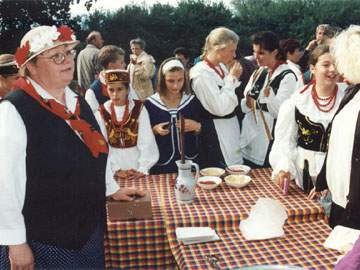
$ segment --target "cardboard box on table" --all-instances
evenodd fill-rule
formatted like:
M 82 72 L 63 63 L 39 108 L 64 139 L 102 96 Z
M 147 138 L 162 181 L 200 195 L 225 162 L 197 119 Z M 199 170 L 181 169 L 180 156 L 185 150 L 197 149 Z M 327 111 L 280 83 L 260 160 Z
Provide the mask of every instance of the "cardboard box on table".
M 145 196 L 141 197 L 137 197 L 132 201 L 117 201 L 110 198 L 107 202 L 107 206 L 108 216 L 110 221 L 133 220 L 149 219 L 152 218 L 152 213 L 151 198 L 150 191 L 146 191 Z

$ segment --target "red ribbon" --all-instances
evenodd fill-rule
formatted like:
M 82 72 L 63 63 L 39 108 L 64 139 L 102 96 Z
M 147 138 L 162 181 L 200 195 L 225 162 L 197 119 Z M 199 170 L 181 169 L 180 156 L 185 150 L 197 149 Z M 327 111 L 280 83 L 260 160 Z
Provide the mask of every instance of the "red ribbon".
M 75 112 L 71 113 L 65 106 L 59 103 L 54 99 L 45 99 L 40 96 L 30 82 L 27 81 L 23 78 L 21 78 L 16 81 L 16 86 L 24 91 L 38 102 L 42 107 L 64 120 L 69 121 L 70 127 L 80 135 L 83 140 L 85 144 L 89 149 L 94 157 L 98 157 L 100 153 L 108 153 L 108 147 L 106 142 L 103 136 L 97 131 L 85 120 L 80 118 L 80 108 L 79 101 L 77 101 Z

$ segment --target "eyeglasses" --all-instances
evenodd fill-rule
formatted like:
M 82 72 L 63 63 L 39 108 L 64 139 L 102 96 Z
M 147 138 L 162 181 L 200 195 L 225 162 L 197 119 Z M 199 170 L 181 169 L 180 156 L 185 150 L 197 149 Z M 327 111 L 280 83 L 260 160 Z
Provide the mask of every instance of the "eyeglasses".
M 49 59 L 53 60 L 54 63 L 58 65 L 61 65 L 65 60 L 67 56 L 69 56 L 74 59 L 76 55 L 76 50 L 72 49 L 74 50 L 69 50 L 64 53 L 59 52 L 52 56 L 48 57 L 39 55 L 38 57 L 46 58 Z

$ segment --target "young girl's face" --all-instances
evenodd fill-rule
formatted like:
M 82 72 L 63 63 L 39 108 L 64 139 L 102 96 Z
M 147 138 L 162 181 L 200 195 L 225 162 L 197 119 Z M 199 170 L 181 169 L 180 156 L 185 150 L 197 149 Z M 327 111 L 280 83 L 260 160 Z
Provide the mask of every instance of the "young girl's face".
M 185 74 L 184 70 L 177 70 L 175 71 L 170 71 L 166 72 L 164 76 L 165 78 L 165 84 L 168 92 L 172 94 L 177 94 L 181 93 L 181 88 L 182 90 L 185 80 Z
M 316 81 L 320 81 L 325 84 L 334 84 L 337 82 L 339 75 L 336 69 L 334 60 L 331 56 L 330 53 L 326 53 L 322 55 L 321 55 L 315 65 L 310 65 L 310 69 L 315 78 Z
M 116 106 L 121 106 L 125 104 L 127 99 L 128 93 L 128 87 L 125 85 L 121 83 L 120 83 L 115 86 L 112 85 L 108 85 L 107 87 L 107 91 L 109 96 L 111 100 L 114 104 Z

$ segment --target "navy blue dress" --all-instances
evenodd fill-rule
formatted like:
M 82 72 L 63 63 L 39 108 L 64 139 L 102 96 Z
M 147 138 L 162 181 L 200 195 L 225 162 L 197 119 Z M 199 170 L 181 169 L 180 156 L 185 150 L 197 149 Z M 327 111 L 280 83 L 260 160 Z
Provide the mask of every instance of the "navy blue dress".
M 176 127 L 176 120 L 179 119 L 179 112 L 185 118 L 200 122 L 200 115 L 202 110 L 202 106 L 196 97 L 192 95 L 188 95 L 184 94 L 178 108 L 169 109 L 162 102 L 158 93 L 157 93 L 145 100 L 144 104 L 149 113 L 150 121 L 152 127 L 163 122 L 170 122 L 169 127 L 170 133 L 164 136 L 156 135 L 155 136 L 160 155 L 158 162 L 150 170 L 150 174 L 157 174 L 177 172 L 177 168 L 175 161 L 180 160 L 180 145 L 179 141 L 180 135 L 179 131 Z M 185 158 L 193 161 L 197 163 L 199 148 L 199 136 L 193 132 L 187 132 L 185 135 Z

